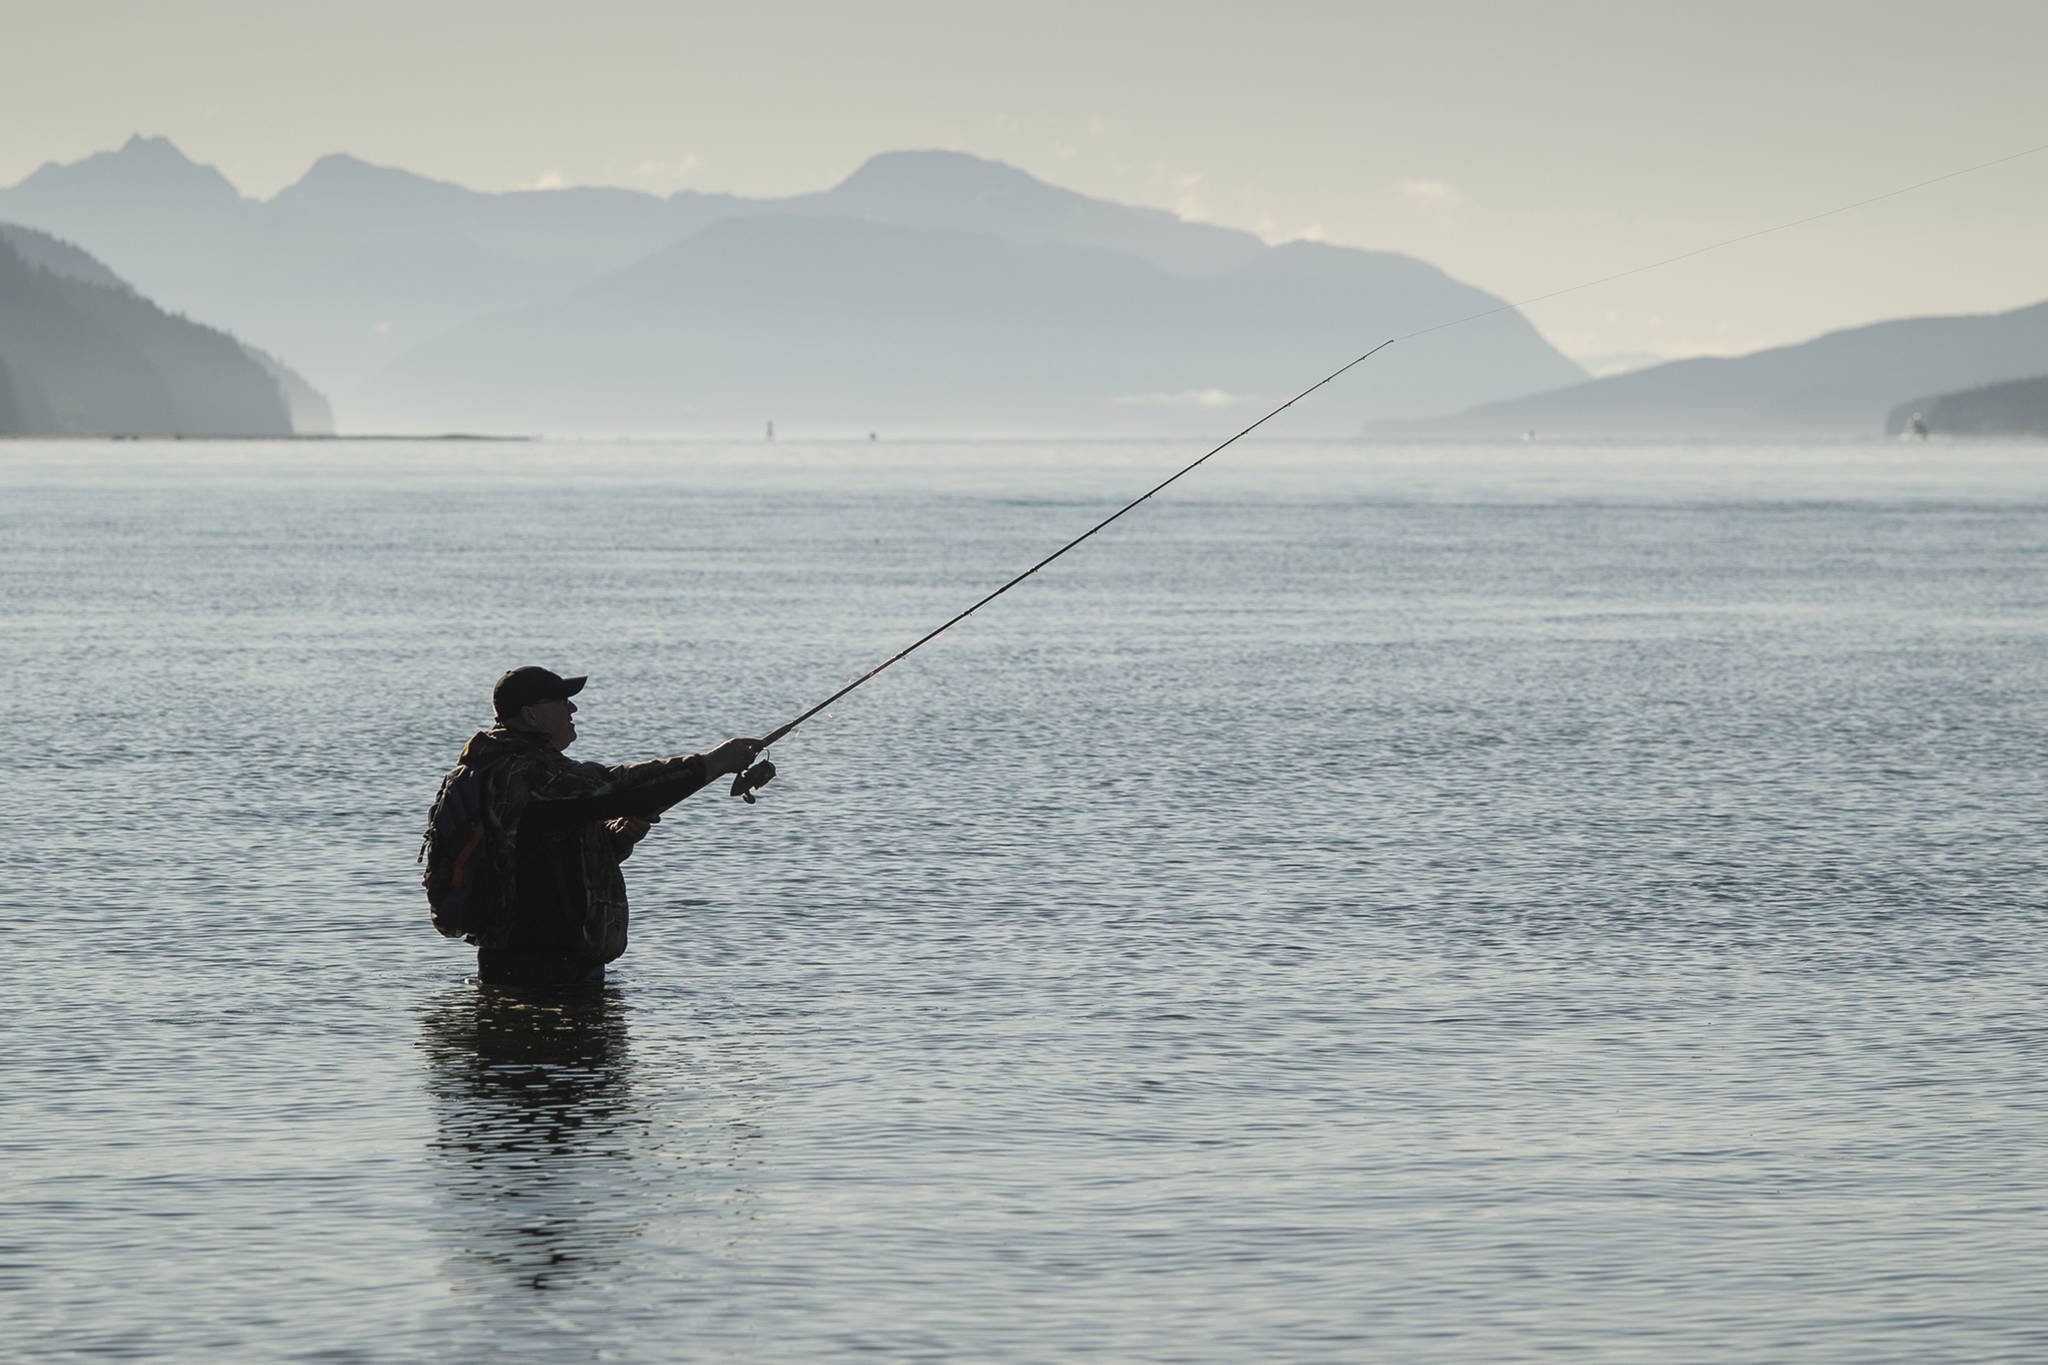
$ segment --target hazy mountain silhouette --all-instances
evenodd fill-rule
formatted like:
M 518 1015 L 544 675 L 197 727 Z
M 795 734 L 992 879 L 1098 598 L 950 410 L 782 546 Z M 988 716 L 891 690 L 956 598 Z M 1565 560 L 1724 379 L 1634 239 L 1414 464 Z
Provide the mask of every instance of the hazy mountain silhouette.
M 1917 414 L 1930 432 L 1938 434 L 1981 436 L 2048 436 L 2048 374 L 1920 398 L 1896 407 L 1886 416 L 1886 434 L 1899 435 Z
M 856 271 L 876 239 L 858 225 L 975 235 L 993 256 L 1021 247 L 1045 296 L 1088 302 L 1036 249 L 1073 248 L 1119 260 L 1075 266 L 1123 298 L 1173 295 L 1171 328 L 1130 318 L 1063 322 L 1039 309 L 1033 347 L 1001 344 L 989 352 L 1021 363 L 1027 351 L 1094 356 L 1101 366 L 1067 365 L 1079 389 L 1044 391 L 1045 367 L 1019 369 L 1003 411 L 1081 411 L 1111 389 L 1123 398 L 1191 388 L 1263 393 L 1304 382 L 1390 332 L 1392 317 L 1431 322 L 1498 302 L 1410 258 L 1338 248 L 1267 247 L 1253 236 L 1059 190 L 1010 167 L 947 151 L 879 155 L 831 190 L 777 200 L 595 189 L 486 194 L 342 156 L 328 156 L 270 201 L 252 200 L 160 138 L 142 138 L 74 164 L 46 166 L 0 196 L 0 215 L 76 239 L 156 300 L 223 323 L 257 346 L 290 357 L 330 392 L 341 391 L 351 427 L 471 425 L 500 429 L 520 425 L 490 405 L 489 376 L 570 374 L 670 376 L 658 356 L 633 358 L 615 372 L 565 357 L 563 367 L 511 362 L 508 339 L 477 336 L 481 319 L 588 310 L 603 280 L 721 225 L 771 218 L 826 224 L 809 234 L 767 233 L 775 267 L 824 292 L 815 304 L 775 296 L 795 287 L 761 271 L 728 225 L 683 255 L 713 272 L 720 252 L 737 252 L 735 268 L 754 269 L 749 326 L 771 317 L 794 329 L 835 313 L 831 297 L 868 298 L 868 323 L 893 328 L 929 304 L 862 296 L 859 281 L 831 281 L 785 253 L 804 248 Z M 1324 409 L 1333 431 L 1361 412 L 1416 412 L 1550 387 L 1583 375 L 1516 317 L 1489 344 L 1412 363 L 1348 416 Z M 859 326 L 781 334 L 794 356 L 850 345 L 845 366 L 870 364 Z M 832 367 L 782 365 L 788 384 L 767 383 L 775 363 L 730 377 L 770 400 Z M 649 346 L 694 345 L 706 335 L 707 318 L 679 314 L 644 340 Z M 1092 332 L 1101 327 L 1168 347 L 1158 359 L 1111 353 Z M 1289 302 L 1252 307 L 1242 296 L 1265 269 Z M 958 398 L 937 385 L 953 359 L 938 354 L 927 396 L 935 409 L 958 410 Z M 1117 426 L 1157 424 L 1172 406 L 1117 406 Z M 905 337 L 902 399 L 889 412 L 908 412 L 919 347 Z M 419 383 L 437 367 L 467 395 L 444 403 Z M 1005 316 L 988 312 L 974 338 L 1004 340 Z M 353 389 L 403 356 L 407 357 L 356 406 Z M 503 411 L 558 410 L 511 391 Z M 646 395 L 648 419 L 675 406 L 666 392 Z M 984 280 L 987 308 L 1011 297 Z M 601 335 L 591 342 L 609 356 L 621 348 Z M 942 251 L 925 284 L 949 270 Z M 1250 309 L 1257 331 L 1236 336 Z M 1313 355 L 1305 371 L 1277 372 Z
M 2048 301 L 2004 313 L 1900 319 L 1829 333 L 1804 343 L 1733 357 L 1682 360 L 1519 399 L 1480 406 L 1453 418 L 1403 425 L 1405 430 L 1516 435 L 1527 430 L 1558 434 L 1874 434 L 1901 393 L 1960 389 L 2048 371 Z
M 70 164 L 47 163 L 7 193 L 20 203 L 44 203 L 59 213 L 70 213 L 86 224 L 97 224 L 103 214 L 123 214 L 141 205 L 166 218 L 211 220 L 244 209 L 249 204 L 217 169 L 193 163 L 165 138 L 136 135 L 116 151 L 101 152 Z
M 719 221 L 674 246 L 595 282 L 558 306 L 491 317 L 419 348 L 360 398 L 368 410 L 393 420 L 423 412 L 441 426 L 598 432 L 754 429 L 763 418 L 897 430 L 1197 430 L 1243 421 L 1391 333 L 1492 304 L 1491 298 L 1409 258 L 1306 244 L 1267 249 L 1225 274 L 1186 277 L 1126 254 L 841 218 L 758 215 Z M 1532 387 L 1583 372 L 1548 348 L 1519 315 L 1505 314 L 1468 329 L 1455 365 L 1422 348 L 1395 353 L 1315 406 L 1307 429 L 1346 432 L 1373 415 L 1443 409 L 1489 389 Z
M 267 202 L 242 198 L 214 169 L 192 163 L 165 139 L 136 137 L 119 149 L 68 166 L 44 166 L 12 190 L 0 190 L 0 218 L 35 226 L 81 243 L 148 296 L 174 309 L 213 319 L 272 354 L 288 356 L 329 390 L 355 382 L 409 346 L 487 311 L 560 292 L 619 262 L 608 256 L 567 265 L 509 257 L 477 241 L 459 213 L 447 207 L 469 192 L 343 159 L 325 159 L 298 185 Z M 659 231 L 628 251 L 650 250 L 670 238 Z
M 96 260 L 70 245 L 29 230 L 0 224 L 0 434 L 72 434 L 291 435 L 293 430 L 287 397 L 272 374 L 231 335 L 167 313 L 128 287 Z
M 926 150 L 881 153 L 830 190 L 779 201 L 776 210 L 856 219 L 912 227 L 951 229 L 984 234 L 1022 245 L 1064 245 L 1127 253 L 1179 274 L 1214 274 L 1245 265 L 1268 248 L 1254 234 L 1183 220 L 1165 211 L 1117 204 L 1052 186 L 1008 165 L 957 152 Z

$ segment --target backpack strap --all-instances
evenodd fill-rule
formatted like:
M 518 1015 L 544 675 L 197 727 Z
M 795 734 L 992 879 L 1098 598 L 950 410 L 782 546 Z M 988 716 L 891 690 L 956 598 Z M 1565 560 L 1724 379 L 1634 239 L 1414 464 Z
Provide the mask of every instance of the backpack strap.
M 451 873 L 450 890 L 460 890 L 463 886 L 467 865 L 481 846 L 485 833 L 485 826 L 481 818 L 455 860 Z

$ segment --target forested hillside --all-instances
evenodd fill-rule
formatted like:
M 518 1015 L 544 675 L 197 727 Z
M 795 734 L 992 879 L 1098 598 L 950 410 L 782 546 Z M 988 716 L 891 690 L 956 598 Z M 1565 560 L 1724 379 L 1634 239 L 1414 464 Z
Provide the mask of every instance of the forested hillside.
M 291 406 L 278 379 L 230 334 L 166 312 L 132 290 L 85 253 L 38 232 L 0 227 L 0 434 L 223 435 L 293 435 Z

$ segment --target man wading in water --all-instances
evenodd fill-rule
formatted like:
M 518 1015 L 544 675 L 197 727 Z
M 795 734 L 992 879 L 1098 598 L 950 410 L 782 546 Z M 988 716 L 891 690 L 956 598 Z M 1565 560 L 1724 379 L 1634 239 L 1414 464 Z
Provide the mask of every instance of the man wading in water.
M 527 665 L 504 673 L 492 690 L 496 725 L 467 741 L 458 767 L 444 782 L 429 827 L 427 884 L 438 928 L 478 945 L 478 978 L 489 984 L 601 983 L 605 964 L 619 957 L 627 947 L 628 905 L 620 865 L 664 810 L 692 794 L 717 775 L 742 772 L 761 746 L 754 740 L 732 738 L 708 753 L 615 766 L 569 760 L 562 753 L 576 738 L 573 697 L 587 681 Z

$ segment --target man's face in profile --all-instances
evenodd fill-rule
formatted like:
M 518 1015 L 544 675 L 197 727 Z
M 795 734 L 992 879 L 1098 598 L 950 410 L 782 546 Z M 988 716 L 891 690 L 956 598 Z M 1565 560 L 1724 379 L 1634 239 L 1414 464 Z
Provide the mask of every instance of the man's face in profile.
M 559 751 L 564 750 L 578 737 L 572 718 L 578 708 L 567 698 L 557 698 L 534 703 L 521 710 L 522 727 L 544 734 L 553 747 Z

